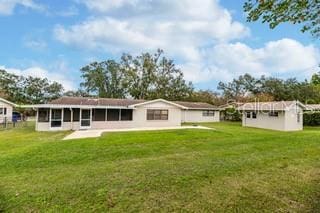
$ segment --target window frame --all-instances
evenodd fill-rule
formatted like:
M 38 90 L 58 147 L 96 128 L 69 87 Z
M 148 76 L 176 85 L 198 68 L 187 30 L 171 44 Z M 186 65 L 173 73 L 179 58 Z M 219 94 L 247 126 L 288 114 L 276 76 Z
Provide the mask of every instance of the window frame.
M 257 112 L 253 111 L 251 116 L 253 120 L 254 119 L 257 119 Z
M 202 112 L 202 116 L 205 117 L 214 117 L 215 115 L 215 111 L 213 110 L 203 110 Z
M 268 113 L 269 117 L 279 117 L 279 112 L 277 111 L 271 111 Z
M 169 119 L 169 110 L 167 109 L 147 109 L 146 116 L 147 121 L 168 121 Z
M 251 119 L 251 112 L 246 112 L 246 118 L 247 118 Z

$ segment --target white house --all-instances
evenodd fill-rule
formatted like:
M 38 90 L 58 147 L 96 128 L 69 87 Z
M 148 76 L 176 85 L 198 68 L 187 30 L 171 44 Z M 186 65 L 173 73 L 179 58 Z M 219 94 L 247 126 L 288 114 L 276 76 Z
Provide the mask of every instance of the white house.
M 237 109 L 243 112 L 242 122 L 242 126 L 248 127 L 252 127 L 285 131 L 297 131 L 303 129 L 303 111 L 306 107 L 298 101 L 283 101 L 281 102 L 261 102 L 245 103 Z
M 11 121 L 12 119 L 13 108 L 17 105 L 5 99 L 1 98 L 0 99 L 0 123 L 5 123 L 3 122 Z
M 141 100 L 120 99 L 98 98 L 68 97 L 64 97 L 54 100 L 47 104 L 42 104 L 30 106 L 37 110 L 36 130 L 40 131 L 61 130 L 97 129 L 127 128 L 146 127 L 169 127 L 180 126 L 182 122 L 215 122 L 219 121 L 219 110 L 212 105 L 206 103 L 184 102 L 179 102 L 169 101 L 162 99 L 158 99 L 149 101 Z

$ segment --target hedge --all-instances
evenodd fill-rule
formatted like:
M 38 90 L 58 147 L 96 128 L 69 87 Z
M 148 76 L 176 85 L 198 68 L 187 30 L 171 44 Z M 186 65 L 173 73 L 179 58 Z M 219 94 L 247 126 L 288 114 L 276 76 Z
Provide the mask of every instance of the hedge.
M 304 125 L 309 126 L 320 126 L 320 112 L 307 112 L 309 113 L 305 113 L 303 116 Z

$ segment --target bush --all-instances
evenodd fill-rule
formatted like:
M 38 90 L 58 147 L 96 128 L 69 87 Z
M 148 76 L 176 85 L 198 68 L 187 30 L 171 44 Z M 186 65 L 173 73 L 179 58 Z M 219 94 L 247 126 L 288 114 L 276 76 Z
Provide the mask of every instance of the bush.
M 304 125 L 309 126 L 320 126 L 320 112 L 307 112 L 309 113 L 305 113 L 303 117 Z
M 240 112 L 234 108 L 228 108 L 224 111 L 225 115 L 225 120 L 232 121 L 241 121 L 242 116 Z

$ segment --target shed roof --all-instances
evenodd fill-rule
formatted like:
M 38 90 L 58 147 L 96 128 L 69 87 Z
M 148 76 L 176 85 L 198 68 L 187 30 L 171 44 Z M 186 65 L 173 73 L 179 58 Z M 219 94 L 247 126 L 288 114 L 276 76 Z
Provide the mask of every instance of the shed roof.
M 249 110 L 260 111 L 268 111 L 272 110 L 279 111 L 285 111 L 292 107 L 301 106 L 299 107 L 305 108 L 305 107 L 301 102 L 297 101 L 279 101 L 277 102 L 256 102 L 246 103 L 241 106 L 238 107 L 238 110 L 244 110 L 251 111 Z
M 306 107 L 307 110 L 320 110 L 320 104 L 307 104 Z

